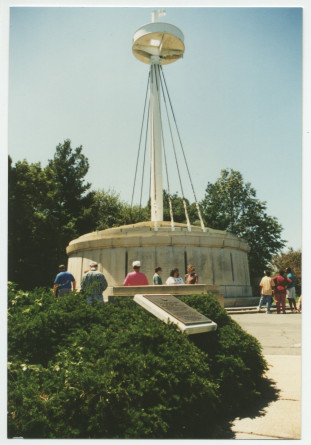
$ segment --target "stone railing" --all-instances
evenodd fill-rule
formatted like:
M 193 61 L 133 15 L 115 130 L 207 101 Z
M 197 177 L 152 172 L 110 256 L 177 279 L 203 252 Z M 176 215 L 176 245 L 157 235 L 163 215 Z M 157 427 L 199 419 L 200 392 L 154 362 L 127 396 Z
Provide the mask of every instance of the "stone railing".
M 198 294 L 206 294 L 210 292 L 216 296 L 218 300 L 222 307 L 224 307 L 224 296 L 219 291 L 219 286 L 213 285 L 200 284 L 196 285 L 159 285 L 137 286 L 111 286 L 107 288 L 104 295 L 108 298 L 108 302 L 112 302 L 114 299 L 114 297 L 120 297 L 131 296 L 133 297 L 137 294 L 168 294 L 176 296 Z

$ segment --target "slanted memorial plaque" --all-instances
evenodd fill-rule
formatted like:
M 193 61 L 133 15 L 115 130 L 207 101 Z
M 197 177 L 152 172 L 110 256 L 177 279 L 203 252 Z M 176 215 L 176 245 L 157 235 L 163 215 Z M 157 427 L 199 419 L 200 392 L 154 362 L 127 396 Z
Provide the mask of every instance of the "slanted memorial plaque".
M 217 324 L 211 320 L 172 295 L 168 294 L 136 294 L 134 297 L 134 301 L 136 302 L 158 318 L 167 323 L 172 322 L 178 326 L 182 331 L 188 334 L 192 334 L 212 331 L 217 328 Z

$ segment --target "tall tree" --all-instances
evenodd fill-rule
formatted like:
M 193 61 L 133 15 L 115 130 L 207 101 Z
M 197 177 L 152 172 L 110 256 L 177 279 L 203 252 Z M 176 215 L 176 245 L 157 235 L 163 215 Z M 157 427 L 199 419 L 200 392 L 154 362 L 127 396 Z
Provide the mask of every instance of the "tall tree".
M 54 186 L 48 171 L 41 168 L 40 163 L 28 164 L 26 160 L 17 162 L 13 167 L 12 161 L 9 157 L 8 221 L 8 279 L 18 283 L 28 290 L 35 282 L 38 286 L 46 284 L 46 271 L 53 268 L 53 257 L 55 232 L 56 228 L 51 219 L 49 210 L 51 206 Z
M 71 142 L 68 138 L 64 143 L 57 146 L 53 159 L 48 161 L 47 169 L 51 169 L 50 170 L 55 187 L 53 200 L 54 204 L 53 213 L 62 227 L 64 235 L 68 232 L 68 236 L 73 237 L 77 236 L 82 233 L 93 230 L 91 208 L 94 196 L 94 192 L 89 191 L 92 184 L 85 182 L 85 177 L 89 169 L 89 163 L 87 158 L 82 153 L 82 145 L 73 150 L 71 147 Z
M 287 252 L 282 252 L 272 257 L 271 265 L 275 273 L 276 272 L 287 267 L 291 268 L 296 278 L 296 291 L 299 296 L 301 293 L 301 282 L 302 276 L 301 272 L 302 254 L 300 250 L 294 251 L 294 248 L 289 248 Z
M 204 199 L 200 203 L 206 226 L 213 228 L 230 232 L 246 240 L 250 246 L 249 259 L 250 273 L 252 284 L 255 285 L 258 277 L 261 276 L 264 270 L 270 262 L 273 255 L 277 254 L 284 245 L 285 241 L 281 239 L 282 226 L 278 222 L 276 218 L 267 215 L 266 210 L 267 207 L 266 202 L 261 201 L 256 198 L 256 192 L 250 183 L 244 183 L 241 173 L 232 169 L 221 170 L 221 177 L 214 183 L 208 183 Z
M 13 160 L 9 159 L 9 255 L 9 280 L 16 282 L 26 289 L 42 285 L 51 285 L 59 263 L 66 263 L 66 247 L 71 240 L 84 233 L 95 229 L 95 224 L 92 217 L 93 192 L 89 192 L 90 184 L 83 182 L 89 167 L 88 160 L 82 153 L 82 146 L 72 150 L 70 141 L 66 140 L 63 144 L 58 144 L 54 157 L 44 169 L 39 163 L 29 165 L 26 160 L 17 162 L 15 166 L 11 165 Z

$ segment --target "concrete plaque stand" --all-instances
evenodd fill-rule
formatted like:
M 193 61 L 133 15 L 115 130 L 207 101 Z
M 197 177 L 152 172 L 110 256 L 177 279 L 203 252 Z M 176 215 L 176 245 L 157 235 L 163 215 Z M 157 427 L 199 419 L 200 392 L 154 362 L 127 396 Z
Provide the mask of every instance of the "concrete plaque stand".
M 180 300 L 172 295 L 168 294 L 136 294 L 134 297 L 134 301 L 161 320 L 166 323 L 171 322 L 177 325 L 179 329 L 187 334 L 192 334 L 208 332 L 217 329 L 217 324 Z
M 224 297 L 219 291 L 219 286 L 213 285 L 200 284 L 196 285 L 167 285 L 162 285 L 134 286 L 109 286 L 104 293 L 105 301 L 113 302 L 115 297 L 133 296 L 133 297 L 137 294 L 157 294 L 161 291 L 161 294 L 168 294 L 176 296 L 181 295 L 204 294 L 210 292 L 215 295 L 218 301 L 223 308 L 224 306 Z

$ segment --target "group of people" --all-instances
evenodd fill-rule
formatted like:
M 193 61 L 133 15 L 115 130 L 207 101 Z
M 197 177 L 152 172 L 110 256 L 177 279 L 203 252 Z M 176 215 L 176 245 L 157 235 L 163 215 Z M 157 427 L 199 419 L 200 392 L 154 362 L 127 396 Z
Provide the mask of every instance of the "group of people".
M 175 268 L 170 271 L 170 274 L 165 283 L 165 284 L 169 285 L 184 284 L 198 284 L 198 276 L 195 272 L 195 268 L 192 264 L 187 267 L 188 272 L 185 276 L 185 282 L 179 275 L 179 269 Z M 149 285 L 148 279 L 144 273 L 140 272 L 141 266 L 141 261 L 134 261 L 132 264 L 133 272 L 128 273 L 123 283 L 124 286 L 132 286 Z M 162 275 L 162 268 L 156 266 L 155 271 L 153 278 L 153 285 L 162 285 L 163 283 L 161 275 Z
M 167 285 L 190 284 L 198 284 L 198 276 L 195 272 L 195 267 L 192 265 L 188 265 L 187 270 L 188 272 L 185 276 L 185 280 L 179 276 L 179 269 L 175 268 L 170 271 L 170 274 L 165 283 Z M 124 286 L 130 286 L 149 285 L 146 275 L 140 272 L 141 265 L 141 261 L 134 261 L 132 265 L 133 267 L 133 272 L 129 273 L 126 277 L 123 283 Z M 161 274 L 162 274 L 162 267 L 156 267 L 155 272 L 153 278 L 153 285 L 163 285 Z
M 260 283 L 261 293 L 258 309 L 259 312 L 263 305 L 267 305 L 266 312 L 270 315 L 273 296 L 275 299 L 277 314 L 281 312 L 286 313 L 286 296 L 292 312 L 301 311 L 301 296 L 297 308 L 296 303 L 295 283 L 296 279 L 290 267 L 288 267 L 284 270 L 280 270 L 278 274 L 272 278 L 269 270 L 265 271 L 265 274 Z M 104 274 L 98 271 L 98 263 L 91 260 L 89 270 L 84 273 L 81 282 L 81 290 L 88 293 L 88 301 L 90 304 L 95 300 L 103 302 L 103 293 L 108 286 L 108 284 Z M 58 274 L 54 282 L 54 295 L 61 297 L 66 295 L 72 290 L 76 290 L 76 282 L 74 277 L 71 273 L 67 271 L 64 265 L 60 265 Z M 165 283 L 167 285 L 198 284 L 198 276 L 195 271 L 195 267 L 190 264 L 187 268 L 187 273 L 184 279 L 180 277 L 178 268 L 172 269 Z M 133 271 L 127 274 L 123 283 L 124 286 L 137 286 L 150 285 L 145 274 L 141 272 L 141 261 L 135 261 L 132 263 Z M 153 279 L 153 285 L 163 285 L 161 276 L 162 272 L 162 267 L 156 267 Z
M 258 308 L 257 308 L 259 312 L 264 304 L 268 305 L 266 311 L 269 315 L 271 312 L 271 307 L 273 296 L 275 299 L 277 313 L 286 313 L 286 297 L 287 297 L 290 307 L 291 312 L 301 311 L 301 297 L 300 297 L 297 310 L 296 302 L 295 283 L 296 279 L 290 267 L 288 267 L 284 270 L 280 269 L 278 274 L 272 278 L 269 270 L 265 271 L 265 274 L 260 283 L 261 291 L 261 295 Z
M 97 300 L 103 302 L 103 296 L 102 294 L 108 286 L 108 284 L 104 274 L 98 271 L 98 263 L 92 260 L 89 265 L 89 270 L 85 271 L 81 281 L 81 291 L 87 291 L 88 295 L 87 300 L 90 305 L 94 300 Z M 54 283 L 54 287 L 53 292 L 54 296 L 64 296 L 70 293 L 71 291 L 76 289 L 76 282 L 74 277 L 71 273 L 67 271 L 64 265 L 59 265 L 59 272 L 56 277 Z
M 170 274 L 165 283 L 167 285 L 173 285 L 194 284 L 198 284 L 198 276 L 195 271 L 195 267 L 192 265 L 188 265 L 187 270 L 188 273 L 186 274 L 184 280 L 179 274 L 179 269 L 175 268 L 170 271 Z M 153 277 L 153 284 L 156 285 L 163 285 L 161 277 L 162 269 L 160 266 L 155 269 L 155 273 Z
M 98 270 L 98 263 L 94 261 L 90 261 L 90 270 L 85 271 L 81 281 L 81 292 L 86 291 L 88 294 L 88 303 L 92 303 L 95 299 L 103 303 L 103 293 L 108 286 L 107 281 L 103 273 Z M 70 293 L 70 291 L 76 289 L 76 281 L 73 275 L 67 271 L 65 265 L 59 265 L 59 272 L 55 279 L 53 292 L 55 297 L 56 296 L 62 297 Z M 192 264 L 187 267 L 188 272 L 185 276 L 185 281 L 179 275 L 179 270 L 176 268 L 170 271 L 170 275 L 166 281 L 166 285 L 187 284 L 198 284 L 198 276 L 195 272 L 195 268 Z M 141 261 L 135 261 L 132 263 L 133 271 L 127 274 L 123 283 L 124 286 L 136 286 L 149 285 L 146 275 L 140 271 L 141 267 Z M 153 285 L 163 285 L 161 276 L 162 272 L 162 267 L 156 267 L 153 279 Z

